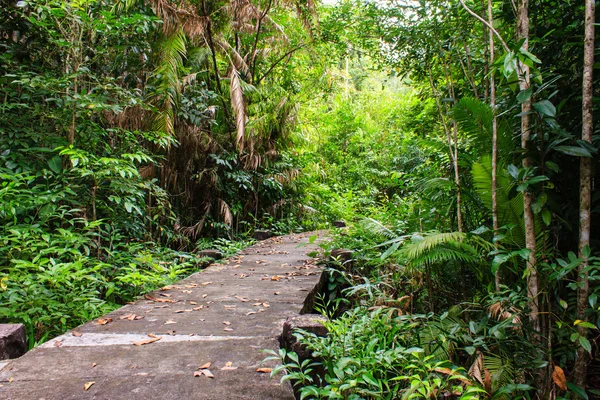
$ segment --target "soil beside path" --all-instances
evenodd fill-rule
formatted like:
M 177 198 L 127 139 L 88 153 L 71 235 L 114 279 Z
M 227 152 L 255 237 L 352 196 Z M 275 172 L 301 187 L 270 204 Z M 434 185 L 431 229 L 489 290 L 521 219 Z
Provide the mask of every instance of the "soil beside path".
M 260 363 L 266 356 L 261 349 L 279 349 L 278 337 L 285 319 L 301 312 L 307 297 L 318 283 L 322 271 L 307 254 L 317 246 L 298 246 L 309 241 L 309 233 L 268 239 L 255 245 L 221 264 L 215 264 L 175 284 L 152 293 L 101 318 L 87 323 L 34 349 L 22 357 L 7 364 L 0 371 L 0 398 L 13 400 L 30 399 L 60 400 L 65 399 L 178 399 L 232 399 L 295 399 L 289 384 L 279 385 L 279 379 L 270 379 L 268 373 L 257 372 L 257 368 L 274 366 Z M 208 364 L 207 374 L 197 369 Z

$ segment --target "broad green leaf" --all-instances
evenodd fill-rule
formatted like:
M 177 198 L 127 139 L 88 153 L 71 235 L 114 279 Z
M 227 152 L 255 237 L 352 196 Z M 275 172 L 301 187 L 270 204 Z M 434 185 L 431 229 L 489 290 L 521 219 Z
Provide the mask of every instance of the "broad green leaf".
M 590 152 L 588 150 L 581 147 L 575 146 L 556 146 L 555 149 L 565 154 L 574 156 L 579 157 L 587 157 L 591 158 L 592 156 Z
M 56 155 L 49 160 L 48 163 L 49 168 L 54 172 L 58 174 L 62 171 L 62 161 L 60 156 Z
M 536 110 L 540 113 L 545 116 L 551 117 L 555 117 L 556 115 L 556 109 L 554 105 L 548 100 L 544 100 L 534 103 L 534 106 Z

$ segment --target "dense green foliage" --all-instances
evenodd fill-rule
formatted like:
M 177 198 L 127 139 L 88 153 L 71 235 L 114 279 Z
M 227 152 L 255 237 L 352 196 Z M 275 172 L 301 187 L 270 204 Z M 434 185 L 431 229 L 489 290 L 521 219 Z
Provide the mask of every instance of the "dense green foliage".
M 599 391 L 600 263 L 594 250 L 598 248 L 598 190 L 593 192 L 590 213 L 580 212 L 580 160 L 589 160 L 591 178 L 598 178 L 598 136 L 581 140 L 584 4 L 541 0 L 529 3 L 528 32 L 523 31 L 524 2 L 492 1 L 488 4 L 466 1 L 342 1 L 332 6 L 303 1 L 186 0 L 3 1 L 0 18 L 0 321 L 25 322 L 32 345 L 198 269 L 205 262 L 193 252 L 215 246 L 228 255 L 244 247 L 255 228 L 269 228 L 276 233 L 329 227 L 333 220 L 344 220 L 350 228 L 331 231 L 332 241 L 323 245 L 326 256 L 335 247 L 353 250 L 352 262 L 331 261 L 329 289 L 322 306 L 329 317 L 327 339 L 299 332 L 302 342 L 315 352 L 316 361 L 300 360 L 292 353 L 275 355 L 308 398 L 585 398 Z M 582 214 L 593 224 L 589 243 L 578 236 Z M 595 97 L 592 116 L 600 117 Z M 322 368 L 321 378 L 310 372 Z

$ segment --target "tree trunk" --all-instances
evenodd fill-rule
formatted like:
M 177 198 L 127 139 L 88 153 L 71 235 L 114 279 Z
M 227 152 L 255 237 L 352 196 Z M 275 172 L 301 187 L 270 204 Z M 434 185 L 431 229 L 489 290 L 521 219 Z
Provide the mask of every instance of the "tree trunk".
M 490 89 L 490 105 L 493 114 L 492 125 L 492 149 L 491 164 L 492 186 L 491 196 L 492 206 L 492 220 L 494 236 L 498 235 L 499 226 L 498 219 L 497 188 L 497 160 L 498 156 L 497 141 L 497 128 L 496 105 L 496 91 L 493 71 L 490 75 L 489 83 Z M 494 41 L 494 33 L 489 29 L 489 58 L 490 66 L 493 64 L 495 56 Z M 492 0 L 488 0 L 487 5 L 488 21 L 490 26 L 493 26 L 493 13 Z M 496 291 L 500 290 L 501 279 L 500 268 L 499 266 L 495 273 L 495 283 Z M 496 243 L 495 245 L 496 249 L 498 248 Z
M 533 194 L 525 190 L 523 194 L 526 247 L 530 252 L 527 262 L 527 276 L 528 298 L 530 310 L 529 320 L 532 328 L 539 333 L 541 328 L 539 314 L 539 281 L 536 266 L 536 246 L 535 223 L 534 214 L 531 207 L 533 200 Z M 524 168 L 531 167 L 533 162 L 527 153 L 530 142 L 531 134 L 531 126 L 530 113 L 532 108 L 531 97 L 522 103 L 521 110 L 521 146 L 525 154 L 522 163 Z M 519 0 L 518 10 L 517 33 L 518 40 L 525 39 L 522 48 L 528 51 L 529 27 L 528 0 Z M 530 87 L 530 69 L 525 63 L 519 62 L 519 86 L 521 91 L 527 91 Z
M 585 260 L 579 267 L 578 284 L 577 308 L 578 320 L 587 321 L 586 311 L 588 307 L 589 288 L 588 275 L 584 270 L 588 265 L 587 258 L 584 254 L 584 249 L 590 246 L 591 215 L 592 169 L 592 158 L 580 157 L 580 206 L 579 229 L 579 257 Z M 586 0 L 583 81 L 582 124 L 582 140 L 592 143 L 593 127 L 593 89 L 592 84 L 594 57 L 594 36 L 595 0 Z M 577 357 L 574 368 L 574 383 L 584 388 L 586 383 L 588 354 L 582 346 L 577 347 Z M 579 325 L 578 330 L 579 335 L 587 337 L 587 329 Z

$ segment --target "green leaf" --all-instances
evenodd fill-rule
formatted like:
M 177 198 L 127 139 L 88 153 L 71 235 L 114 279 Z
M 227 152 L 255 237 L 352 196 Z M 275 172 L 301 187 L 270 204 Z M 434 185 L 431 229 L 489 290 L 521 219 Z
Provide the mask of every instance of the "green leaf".
M 56 155 L 49 160 L 48 163 L 49 168 L 54 172 L 58 174 L 62 171 L 62 161 L 60 156 Z
M 534 103 L 534 106 L 537 111 L 541 114 L 545 116 L 551 117 L 555 117 L 556 115 L 556 109 L 554 105 L 548 100 L 544 100 Z
M 528 90 L 522 91 L 517 95 L 517 99 L 519 103 L 523 103 L 531 98 L 531 96 L 533 91 L 530 87 Z
M 561 299 L 560 298 L 559 302 L 562 308 L 566 310 L 568 308 L 568 304 L 565 300 Z
M 579 336 L 579 342 L 582 347 L 589 353 L 591 354 L 591 345 L 588 339 L 583 336 Z
M 587 157 L 591 158 L 592 156 L 590 152 L 588 150 L 581 147 L 575 146 L 556 146 L 555 149 L 565 154 L 574 156 L 579 157 Z
M 591 307 L 594 308 L 595 308 L 597 301 L 598 297 L 597 294 L 594 293 L 589 296 L 588 301 Z
M 575 325 L 590 329 L 596 329 L 596 326 L 593 324 L 589 322 L 583 321 L 576 321 Z
M 589 399 L 587 394 L 586 394 L 585 390 L 576 385 L 571 382 L 567 382 L 567 386 L 570 391 L 574 393 L 581 398 L 587 400 Z
M 541 60 L 538 58 L 533 54 L 526 50 L 522 48 L 519 51 L 533 61 L 534 63 L 541 64 Z
M 362 375 L 362 379 L 367 383 L 373 386 L 378 387 L 379 387 L 379 382 L 373 377 L 372 373 L 369 372 Z
M 545 209 L 541 212 L 542 219 L 546 226 L 549 226 L 551 222 L 551 213 L 549 210 Z

